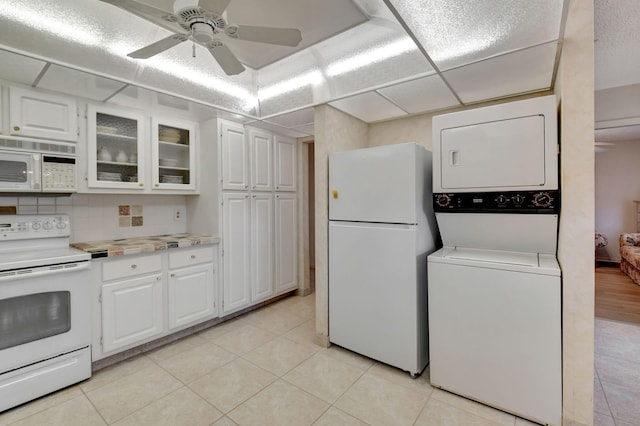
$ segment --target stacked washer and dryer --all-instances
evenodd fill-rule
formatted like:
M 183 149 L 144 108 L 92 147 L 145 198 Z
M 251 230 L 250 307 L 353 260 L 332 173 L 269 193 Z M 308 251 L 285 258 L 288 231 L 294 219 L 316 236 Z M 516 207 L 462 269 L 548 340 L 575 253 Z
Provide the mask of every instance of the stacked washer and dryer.
M 444 247 L 428 257 L 428 292 L 430 375 L 432 385 L 541 423 L 558 425 L 562 423 L 561 322 L 561 273 L 556 257 L 559 210 L 557 114 L 556 96 L 547 96 L 437 116 L 433 120 L 433 178 L 434 208 Z

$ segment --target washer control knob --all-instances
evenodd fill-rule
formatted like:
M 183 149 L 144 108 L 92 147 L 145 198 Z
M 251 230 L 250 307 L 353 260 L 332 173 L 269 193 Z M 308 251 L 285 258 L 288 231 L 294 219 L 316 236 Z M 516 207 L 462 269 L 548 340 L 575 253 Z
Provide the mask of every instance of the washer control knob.
M 438 194 L 436 197 L 436 201 L 437 205 L 441 207 L 445 207 L 449 206 L 451 200 L 449 196 L 445 194 Z
M 553 200 L 549 194 L 545 192 L 541 192 L 539 193 L 534 195 L 533 198 L 533 204 L 537 207 L 549 207 L 551 204 Z
M 499 195 L 495 200 L 498 204 L 503 205 L 507 203 L 508 199 L 507 197 L 503 195 Z
M 513 197 L 512 198 L 512 202 L 513 200 L 514 204 L 519 205 L 523 204 L 525 200 L 525 197 L 519 194 L 518 194 Z

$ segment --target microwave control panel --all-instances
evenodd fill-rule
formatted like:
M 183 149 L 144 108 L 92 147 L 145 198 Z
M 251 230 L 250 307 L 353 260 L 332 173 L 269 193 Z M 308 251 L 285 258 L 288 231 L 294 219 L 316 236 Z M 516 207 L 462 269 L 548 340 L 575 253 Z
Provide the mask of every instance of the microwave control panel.
M 44 155 L 42 161 L 42 190 L 46 192 L 64 192 L 77 190 L 76 167 L 76 159 L 69 157 L 61 157 Z

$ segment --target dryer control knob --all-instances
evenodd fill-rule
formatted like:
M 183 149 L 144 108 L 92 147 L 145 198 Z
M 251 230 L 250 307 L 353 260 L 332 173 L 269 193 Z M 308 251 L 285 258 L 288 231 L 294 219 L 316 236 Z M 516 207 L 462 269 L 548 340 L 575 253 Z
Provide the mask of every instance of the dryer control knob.
M 534 195 L 533 200 L 533 204 L 537 207 L 549 207 L 551 204 L 553 200 L 549 194 L 545 192 L 541 192 L 539 193 Z
M 440 194 L 436 196 L 436 202 L 438 206 L 443 207 L 447 207 L 449 204 L 451 200 L 449 196 L 445 194 Z
M 519 205 L 523 204 L 525 200 L 525 197 L 519 194 L 511 198 L 513 199 L 514 204 Z

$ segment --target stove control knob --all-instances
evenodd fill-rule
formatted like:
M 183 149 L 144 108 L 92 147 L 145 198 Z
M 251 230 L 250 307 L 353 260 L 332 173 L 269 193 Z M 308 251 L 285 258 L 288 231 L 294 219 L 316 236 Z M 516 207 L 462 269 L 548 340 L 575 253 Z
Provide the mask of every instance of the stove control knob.
M 32 229 L 37 231 L 38 230 L 41 228 L 41 223 L 39 222 L 32 222 L 31 227 Z
M 549 194 L 545 192 L 541 192 L 539 193 L 534 195 L 533 200 L 533 204 L 537 207 L 549 207 L 551 204 L 553 200 Z
M 48 220 L 44 222 L 43 227 L 45 230 L 49 230 L 53 229 L 53 224 L 49 221 Z
M 58 220 L 56 224 L 56 228 L 59 229 L 65 229 L 67 225 L 65 221 L 61 220 Z
M 437 205 L 441 207 L 445 207 L 449 206 L 451 200 L 449 196 L 445 194 L 440 194 L 436 196 L 436 201 Z
M 495 200 L 498 204 L 503 205 L 507 203 L 508 199 L 507 197 L 503 195 L 499 195 Z
M 525 197 L 518 194 L 519 195 L 515 195 L 517 196 L 512 197 L 514 204 L 519 205 L 523 204 L 525 200 Z

